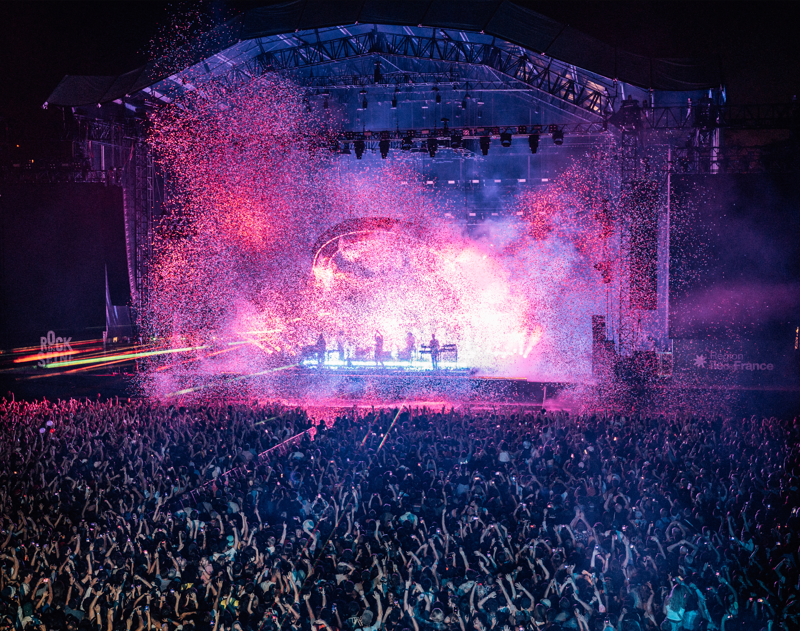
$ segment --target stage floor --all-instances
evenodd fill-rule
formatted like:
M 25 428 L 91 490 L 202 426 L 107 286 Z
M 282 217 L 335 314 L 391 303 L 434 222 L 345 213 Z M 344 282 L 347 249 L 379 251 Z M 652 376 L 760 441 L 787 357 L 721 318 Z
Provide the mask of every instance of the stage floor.
M 261 396 L 303 402 L 334 400 L 345 402 L 387 403 L 409 401 L 522 403 L 540 405 L 570 384 L 536 382 L 520 379 L 498 378 L 472 375 L 470 369 L 410 370 L 361 366 L 326 368 L 294 366 L 279 371 L 258 375 L 221 375 L 207 380 L 202 387 L 189 387 L 176 391 L 171 398 L 179 399 L 184 394 L 212 398 L 218 396 L 236 398 L 238 392 L 250 392 Z M 51 376 L 17 373 L 0 375 L 0 393 L 26 399 L 84 397 L 141 397 L 135 373 L 56 374 Z

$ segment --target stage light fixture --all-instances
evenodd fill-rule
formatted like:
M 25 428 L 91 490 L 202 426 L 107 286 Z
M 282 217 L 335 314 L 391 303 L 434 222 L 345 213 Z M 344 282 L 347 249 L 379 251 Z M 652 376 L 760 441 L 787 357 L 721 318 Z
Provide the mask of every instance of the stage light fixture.
M 440 105 L 441 101 L 441 94 L 440 94 L 438 86 L 434 86 L 432 89 L 433 92 L 435 92 L 435 103 Z
M 356 140 L 354 143 L 354 148 L 357 159 L 361 160 L 365 149 L 365 142 L 362 140 Z
M 413 147 L 413 141 L 412 137 L 408 136 L 407 136 L 402 139 L 401 144 L 401 150 L 406 151 L 410 151 Z
M 462 136 L 460 135 L 453 134 L 451 137 L 450 143 L 450 147 L 454 149 L 456 149 L 462 147 Z
M 428 152 L 431 158 L 434 158 L 438 147 L 438 140 L 435 138 L 429 138 L 426 143 Z
M 467 102 L 466 98 L 462 100 L 461 105 L 462 109 L 465 110 L 467 109 Z
M 366 98 L 364 98 L 362 102 L 362 109 L 366 110 L 368 105 L 368 102 Z
M 512 140 L 512 134 L 506 131 L 500 134 L 501 146 L 507 148 L 511 146 Z
M 555 130 L 552 135 L 554 144 L 558 146 L 563 145 L 564 138 L 564 134 L 562 130 Z
M 480 148 L 483 156 L 487 156 L 489 151 L 491 140 L 489 136 L 481 136 L 479 140 Z
M 391 109 L 396 109 L 397 107 L 397 99 L 395 95 L 392 99 L 391 104 Z
M 532 154 L 536 154 L 538 150 L 539 142 L 540 137 L 538 133 L 529 135 L 528 142 L 530 149 Z
M 387 139 L 382 139 L 379 143 L 379 148 L 380 154 L 382 159 L 386 159 L 388 157 L 388 153 L 390 148 L 390 141 Z

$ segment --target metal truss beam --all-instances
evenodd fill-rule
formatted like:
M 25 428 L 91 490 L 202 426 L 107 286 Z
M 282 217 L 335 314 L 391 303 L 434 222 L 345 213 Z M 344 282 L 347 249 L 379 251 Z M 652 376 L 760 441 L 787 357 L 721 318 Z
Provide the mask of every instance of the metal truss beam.
M 761 147 L 757 146 L 747 147 L 732 146 L 714 147 L 700 147 L 691 146 L 673 148 L 671 161 L 668 167 L 672 174 L 703 174 L 724 173 L 735 174 L 758 173 L 800 173 L 800 153 L 788 147 Z
M 433 138 L 441 140 L 451 140 L 454 136 L 466 140 L 484 137 L 498 138 L 503 133 L 508 133 L 515 138 L 525 138 L 533 133 L 542 136 L 551 136 L 559 131 L 565 135 L 584 136 L 594 136 L 606 133 L 602 123 L 574 123 L 572 124 L 489 126 L 426 128 L 411 128 L 357 132 L 351 131 L 343 131 L 338 134 L 338 139 L 344 141 L 362 140 L 367 141 L 377 141 L 382 140 L 399 141 L 406 139 L 417 141 Z
M 781 104 L 751 105 L 724 105 L 720 106 L 702 103 L 677 106 L 641 108 L 641 123 L 646 130 L 661 131 L 675 131 L 697 129 L 729 129 L 733 130 L 796 129 L 800 126 L 800 108 L 796 102 Z
M 377 83 L 373 77 L 360 74 L 352 74 L 321 76 L 299 77 L 294 78 L 298 84 L 311 90 L 345 90 L 355 88 L 373 87 L 390 89 L 393 87 L 398 88 L 445 87 L 449 84 L 453 84 L 453 89 L 466 90 L 465 86 L 466 82 L 470 92 L 475 93 L 487 91 L 520 91 L 519 86 L 507 81 L 496 81 L 482 80 L 468 77 L 456 72 L 445 73 L 427 72 L 406 72 L 384 77 Z
M 291 47 L 264 52 L 239 64 L 224 75 L 198 86 L 197 90 L 206 98 L 222 98 L 231 86 L 235 86 L 270 71 L 284 71 L 306 68 L 372 56 L 391 56 L 486 67 L 528 88 L 541 91 L 588 114 L 601 118 L 609 105 L 610 97 L 604 87 L 591 85 L 588 81 L 579 80 L 574 72 L 562 67 L 547 56 L 507 50 L 493 44 L 481 44 L 438 37 L 435 33 L 428 37 L 404 34 L 392 34 L 373 31 L 367 33 L 323 41 L 303 42 Z M 183 86 L 176 82 L 174 95 L 166 94 L 167 100 L 180 97 Z

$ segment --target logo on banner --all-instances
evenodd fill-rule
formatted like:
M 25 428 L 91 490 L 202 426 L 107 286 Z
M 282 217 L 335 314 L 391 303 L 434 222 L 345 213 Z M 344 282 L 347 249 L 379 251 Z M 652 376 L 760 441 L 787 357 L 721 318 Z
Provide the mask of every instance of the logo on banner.
M 70 345 L 71 337 L 57 337 L 53 331 L 48 331 L 47 335 L 40 337 L 40 344 L 41 358 L 37 364 L 41 367 L 45 367 L 56 361 L 67 361 L 72 358 L 74 352 Z
M 737 372 L 742 371 L 774 371 L 774 363 L 745 361 L 744 354 L 740 353 L 719 352 L 711 351 L 708 356 L 704 353 L 695 355 L 693 362 L 695 368 L 717 371 Z

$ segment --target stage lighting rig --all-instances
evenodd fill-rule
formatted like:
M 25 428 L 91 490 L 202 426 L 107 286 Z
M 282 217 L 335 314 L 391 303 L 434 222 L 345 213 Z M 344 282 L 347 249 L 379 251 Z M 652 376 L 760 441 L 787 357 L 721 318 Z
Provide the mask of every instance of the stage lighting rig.
M 562 130 L 555 129 L 552 133 L 553 141 L 555 145 L 559 146 L 563 145 L 564 138 L 564 134 Z
M 356 140 L 354 143 L 354 148 L 357 159 L 361 160 L 365 149 L 365 144 L 364 140 Z
M 512 142 L 512 134 L 507 131 L 500 133 L 500 138 L 501 146 L 507 148 L 511 146 Z
M 390 141 L 387 139 L 381 139 L 379 142 L 379 148 L 380 154 L 382 159 L 386 159 L 388 157 L 388 153 L 390 148 Z
M 532 154 L 536 154 L 538 150 L 540 137 L 538 133 L 529 135 L 528 139 L 528 143 Z
M 488 156 L 489 149 L 491 142 L 491 138 L 488 136 L 481 136 L 479 140 L 480 148 L 483 156 Z

